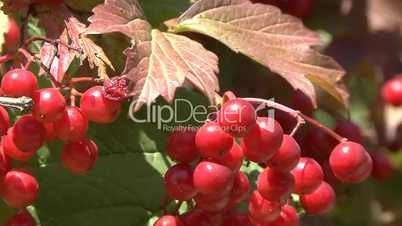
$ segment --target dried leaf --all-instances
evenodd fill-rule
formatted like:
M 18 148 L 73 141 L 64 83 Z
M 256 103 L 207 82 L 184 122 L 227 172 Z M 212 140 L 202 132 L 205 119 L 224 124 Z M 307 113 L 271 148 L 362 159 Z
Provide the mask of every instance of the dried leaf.
M 264 65 L 287 80 L 295 89 L 299 89 L 311 98 L 314 103 L 316 102 L 316 93 L 313 84 L 317 85 L 329 93 L 347 107 L 348 95 L 342 84 L 341 80 L 345 73 L 341 66 L 331 58 L 320 54 L 309 47 L 321 44 L 319 36 L 314 32 L 304 27 L 301 21 L 294 17 L 282 14 L 279 9 L 273 6 L 261 4 L 253 4 L 246 0 L 199 0 L 179 18 L 179 25 L 170 29 L 176 32 L 189 31 L 196 32 L 210 36 L 220 41 L 236 52 L 242 53 Z

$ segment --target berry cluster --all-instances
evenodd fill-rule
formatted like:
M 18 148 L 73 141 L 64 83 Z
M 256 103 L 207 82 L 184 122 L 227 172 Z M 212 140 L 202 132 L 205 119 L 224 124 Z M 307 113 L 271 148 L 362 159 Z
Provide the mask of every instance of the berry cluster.
M 118 116 L 121 109 L 121 102 L 107 99 L 102 86 L 94 86 L 81 94 L 80 106 L 75 106 L 75 102 L 71 98 L 66 100 L 62 92 L 64 87 L 48 88 L 39 89 L 37 78 L 31 71 L 24 69 L 14 69 L 9 71 L 2 77 L 1 84 L 2 96 L 15 98 L 24 97 L 32 98 L 33 104 L 30 113 L 19 116 L 12 125 L 6 108 L 0 107 L 0 133 L 2 140 L 0 147 L 0 173 L 2 186 L 1 195 L 4 200 L 11 208 L 23 208 L 32 204 L 38 196 L 39 185 L 35 177 L 24 169 L 13 169 L 11 160 L 26 162 L 31 159 L 44 143 L 57 140 L 64 142 L 61 157 L 62 162 L 65 168 L 74 173 L 84 173 L 90 170 L 94 165 L 98 155 L 98 148 L 94 141 L 87 137 L 88 126 L 90 121 L 97 123 L 112 123 Z M 67 101 L 71 101 L 71 106 L 67 105 Z
M 178 130 L 171 133 L 167 142 L 167 151 L 170 158 L 179 162 L 168 170 L 165 175 L 165 189 L 170 199 L 178 201 L 179 205 L 183 202 L 188 202 L 191 209 L 186 213 L 161 216 L 156 222 L 154 226 L 191 226 L 195 225 L 238 226 L 295 226 L 299 225 L 298 210 L 293 206 L 292 193 L 299 197 L 298 202 L 307 214 L 318 215 L 327 213 L 334 207 L 336 199 L 335 191 L 330 184 L 324 181 L 324 169 L 314 158 L 302 156 L 301 148 L 293 136 L 285 134 L 280 124 L 275 119 L 268 117 L 258 117 L 254 108 L 246 99 L 232 98 L 223 104 L 220 110 L 217 114 L 216 121 L 208 121 L 196 131 L 190 129 Z M 363 146 L 353 140 L 362 140 L 357 135 L 352 137 L 349 142 L 346 138 L 340 140 L 329 152 L 329 163 L 330 169 L 338 180 L 347 183 L 360 183 L 370 175 L 373 165 L 372 159 Z M 258 177 L 256 184 L 256 190 L 250 193 L 251 184 L 247 176 L 240 169 L 245 159 L 259 164 L 265 167 Z M 336 130 L 340 133 L 353 131 L 346 122 L 339 122 Z M 243 213 L 237 210 L 238 205 L 244 201 L 248 201 L 248 213 Z M 324 148 L 315 144 L 317 150 Z

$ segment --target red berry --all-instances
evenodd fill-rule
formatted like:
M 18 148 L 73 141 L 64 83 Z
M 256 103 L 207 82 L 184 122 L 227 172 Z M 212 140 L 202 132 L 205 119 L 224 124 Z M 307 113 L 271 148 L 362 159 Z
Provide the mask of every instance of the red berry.
M 282 142 L 283 136 L 283 131 L 281 127 L 277 121 L 271 118 L 263 117 L 259 117 L 257 120 L 257 125 L 251 129 L 247 135 L 242 139 L 242 146 L 244 154 L 251 161 L 260 163 L 265 162 L 269 160 L 273 157 L 280 147 Z
M 220 125 L 223 129 L 231 134 L 236 137 L 241 137 L 245 136 L 256 123 L 256 113 L 254 107 L 248 102 L 244 100 L 238 98 L 238 99 L 229 100 L 223 105 L 218 114 L 218 121 Z
M 57 134 L 58 138 L 64 141 L 76 141 L 81 139 L 85 137 L 88 129 L 88 120 L 86 116 L 82 112 L 80 108 L 76 107 L 69 107 L 68 105 L 65 109 L 61 118 L 54 122 L 54 129 Z
M 81 98 L 80 106 L 83 112 L 87 116 L 89 120 L 98 123 L 102 123 L 104 124 L 111 123 L 117 119 L 121 110 L 121 103 L 117 101 L 110 100 L 105 98 L 103 88 L 102 86 L 94 86 L 86 91 Z
M 392 176 L 393 172 L 394 172 L 394 168 L 392 163 L 388 156 L 383 152 L 381 151 L 377 151 L 372 154 L 373 164 L 372 176 L 377 180 L 382 181 L 387 179 Z
M 222 226 L 252 226 L 252 225 L 247 214 L 235 212 L 234 213 L 230 213 L 225 215 L 223 221 Z
M 6 175 L 7 172 L 11 170 L 11 162 L 10 160 L 5 153 L 2 146 L 0 146 L 0 178 L 1 178 Z
M 292 192 L 295 184 L 295 180 L 292 174 L 288 172 L 283 172 L 272 170 L 274 169 L 266 168 L 259 176 L 257 182 L 257 188 L 260 194 L 266 199 L 270 201 L 283 201 L 287 199 Z
M 335 132 L 344 137 L 354 142 L 361 143 L 363 139 L 362 133 L 360 129 L 357 125 L 350 121 L 344 120 L 338 120 L 336 124 Z
M 292 107 L 296 110 L 298 110 L 303 113 L 308 114 L 314 111 L 315 108 L 313 103 L 311 99 L 305 94 L 301 91 L 299 90 L 295 90 L 297 91 L 294 91 L 292 99 Z M 295 1 L 301 1 L 299 0 L 292 0 Z
M 15 70 L 8 71 L 3 77 L 1 81 L 1 88 L 3 92 L 6 96 L 15 97 L 19 97 L 23 96 L 32 97 L 32 96 L 34 92 L 38 87 L 38 82 L 35 75 L 31 72 L 27 70 L 21 69 L 13 69 Z
M 318 188 L 321 183 L 322 183 L 324 175 L 323 176 L 323 171 L 320 165 L 313 159 L 304 157 L 300 159 L 297 165 L 291 172 L 293 174 L 295 181 L 295 193 L 300 194 L 307 194 L 311 193 Z
M 275 170 L 281 171 L 284 172 L 288 172 L 292 170 L 297 164 L 301 156 L 301 151 L 300 147 L 296 141 L 293 137 L 288 135 L 284 135 L 283 138 L 282 143 L 280 147 L 276 153 L 267 163 L 269 167 Z
M 267 226 L 298 226 L 299 224 L 299 220 L 297 212 L 295 208 L 289 205 L 284 205 L 282 208 L 279 218 L 271 223 L 264 225 Z
M 234 178 L 231 169 L 222 165 L 207 161 L 201 161 L 196 167 L 194 171 L 193 178 L 194 186 L 200 193 L 213 195 L 214 194 L 218 196 L 223 195 L 221 196 L 228 194 L 231 190 L 233 186 Z
M 4 38 L 5 44 L 4 44 L 6 49 L 14 49 L 18 48 L 19 45 L 21 40 L 21 32 L 19 27 L 17 23 L 13 18 L 9 18 L 8 23 L 8 29 L 6 33 L 4 34 Z
M 88 139 L 84 139 L 77 141 L 73 142 L 69 142 L 64 145 L 61 157 L 63 165 L 66 169 L 74 173 L 85 173 L 92 169 L 95 164 L 98 154 L 98 148 L 96 144 L 92 140 Z
M 14 134 L 13 127 L 12 127 L 8 130 L 7 135 L 3 136 L 2 143 L 5 154 L 9 157 L 16 160 L 23 161 L 23 162 L 27 161 L 36 153 L 37 149 L 32 150 L 28 152 L 23 151 L 17 148 L 15 143 L 14 140 Z
M 43 124 L 45 128 L 45 140 L 49 142 L 52 141 L 56 140 L 57 139 L 57 135 L 55 131 L 54 124 L 55 123 L 51 122 L 49 123 L 43 123 Z
M 386 102 L 394 106 L 402 106 L 402 75 L 397 75 L 395 78 L 388 81 L 383 85 L 382 90 L 382 96 L 385 102 Z
M 18 149 L 23 151 L 28 152 L 39 149 L 43 144 L 45 140 L 45 136 L 46 130 L 42 123 L 37 120 L 31 115 L 24 115 L 17 120 L 14 125 L 13 130 L 13 140 L 15 144 Z
M 233 144 L 233 138 L 230 134 L 225 132 L 219 125 L 217 122 L 214 122 L 206 122 L 198 131 L 195 138 L 196 146 L 200 152 L 203 157 L 219 158 L 223 156 L 232 148 Z
M 154 223 L 154 226 L 184 226 L 180 220 L 180 219 L 174 216 L 170 215 L 166 215 L 161 217 Z
M 129 79 L 123 76 L 117 76 L 112 78 L 105 81 L 104 84 L 105 97 L 108 99 L 121 102 L 125 100 L 129 97 Z
M 170 197 L 173 199 L 184 201 L 190 200 L 192 198 L 197 194 L 197 192 L 193 184 L 193 170 L 190 165 L 186 164 L 178 164 L 171 167 L 166 173 L 164 178 L 165 184 L 165 188 Z
M 167 151 L 170 158 L 174 160 L 186 163 L 190 163 L 199 157 L 199 154 L 195 142 L 196 132 L 195 132 L 189 128 L 185 128 L 187 129 L 177 130 L 173 131 L 167 138 Z
M 9 129 L 10 125 L 10 119 L 9 115 L 7 111 L 4 107 L 0 106 L 0 136 L 2 136 L 6 134 L 8 129 Z
M 31 217 L 30 213 L 25 210 L 22 210 L 18 212 L 9 219 L 4 226 L 36 226 L 36 223 L 32 216 Z
M 239 172 L 236 176 L 234 180 L 234 182 L 232 190 L 230 194 L 230 202 L 229 202 L 231 206 L 234 206 L 239 203 L 246 199 L 248 195 L 250 188 L 251 188 L 249 180 L 247 176 L 247 175 L 242 172 Z
M 37 180 L 31 175 L 25 172 L 13 170 L 8 172 L 5 176 L 3 182 L 2 196 L 4 200 L 10 207 L 17 208 L 23 208 L 28 206 L 32 204 L 36 199 L 38 194 L 39 186 Z
M 353 142 L 344 142 L 337 145 L 332 152 L 329 160 L 331 168 L 335 176 L 340 180 L 344 182 L 357 183 L 361 182 L 367 178 L 371 174 L 372 168 L 372 159 L 363 146 L 357 143 Z
M 65 107 L 65 103 L 66 105 L 65 99 L 58 89 L 54 88 L 44 88 L 46 89 L 41 89 L 34 92 L 33 97 L 34 104 L 32 109 L 32 113 L 35 118 L 43 122 L 52 122 L 62 117 Z
M 257 191 L 254 191 L 250 199 L 248 207 L 250 217 L 256 222 L 260 224 L 266 224 L 275 221 L 280 216 L 281 208 L 281 204 L 278 202 L 274 202 L 264 199 L 262 195 Z
M 319 128 L 312 128 L 308 133 L 305 138 L 306 145 L 309 151 L 311 151 L 315 156 L 322 157 L 326 158 L 337 144 L 337 141 L 321 129 Z
M 311 15 L 313 7 L 313 0 L 290 0 L 292 1 L 286 0 L 282 0 L 281 7 L 285 12 L 297 17 L 301 18 L 305 18 Z
M 234 143 L 232 147 L 229 152 L 228 152 L 220 158 L 214 159 L 208 159 L 211 161 L 225 166 L 233 170 L 234 172 L 239 171 L 242 165 L 243 161 L 243 152 L 240 146 L 236 143 Z
M 197 210 L 197 209 L 186 213 L 180 216 L 180 220 L 183 222 L 184 226 L 211 226 L 213 225 L 212 220 L 206 212 L 202 210 Z
M 194 199 L 197 205 L 195 206 L 199 209 L 200 209 L 204 210 L 208 212 L 215 213 L 223 211 L 227 206 L 230 200 L 230 197 L 226 195 L 222 196 L 218 196 L 205 194 L 199 193 Z
M 324 182 L 321 183 L 321 184 L 313 193 L 301 196 L 300 200 L 302 206 L 306 212 L 306 213 L 314 215 L 320 215 L 325 214 L 332 210 L 335 205 L 336 199 L 336 195 L 333 189 L 328 183 Z

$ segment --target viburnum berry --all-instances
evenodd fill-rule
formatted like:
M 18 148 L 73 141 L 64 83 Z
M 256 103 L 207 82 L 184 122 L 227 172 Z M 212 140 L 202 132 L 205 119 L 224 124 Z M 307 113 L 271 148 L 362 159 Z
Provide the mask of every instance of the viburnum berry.
M 382 151 L 377 151 L 372 154 L 373 164 L 372 176 L 377 180 L 382 181 L 387 179 L 392 176 L 392 175 L 394 171 L 394 167 L 391 161 L 387 155 Z
M 11 162 L 7 155 L 5 153 L 2 146 L 0 146 L 0 178 L 1 178 L 6 175 L 7 172 L 11 170 Z
M 316 215 L 320 215 L 325 214 L 331 211 L 335 205 L 336 201 L 336 195 L 333 189 L 329 184 L 324 181 L 321 184 L 313 193 L 301 196 L 300 199 L 302 207 L 303 207 L 307 214 Z
M 297 17 L 301 18 L 305 18 L 311 15 L 313 7 L 314 1 L 312 0 L 290 0 L 292 1 L 286 0 L 282 0 L 282 4 L 281 7 L 285 12 Z
M 4 226 L 36 226 L 36 222 L 35 221 L 29 212 L 25 210 L 21 210 L 15 214 L 6 222 Z
M 250 217 L 251 217 L 252 221 L 261 224 L 265 224 L 270 223 L 276 220 L 280 216 L 281 208 L 281 204 L 278 202 L 266 200 L 258 191 L 254 191 L 251 196 L 248 207 Z
M 186 163 L 190 163 L 199 157 L 199 153 L 196 146 L 195 140 L 196 132 L 189 128 L 184 129 L 175 130 L 168 136 L 167 141 L 167 152 L 170 158 L 174 160 Z
M 249 180 L 247 176 L 247 175 L 242 172 L 239 172 L 235 177 L 233 186 L 232 190 L 230 194 L 230 198 L 229 205 L 230 207 L 234 206 L 239 203 L 246 199 L 248 195 L 249 191 L 251 187 Z
M 280 147 L 273 157 L 267 162 L 267 165 L 271 168 L 278 171 L 287 172 L 291 171 L 297 164 L 301 156 L 301 151 L 300 147 L 296 141 L 293 137 L 285 134 L 283 137 L 283 139 Z
M 210 121 L 205 123 L 197 132 L 195 140 L 196 146 L 203 157 L 221 158 L 223 156 L 232 148 L 234 142 L 234 138 L 230 134 L 225 132 L 219 125 L 217 122 Z
M 2 136 L 6 134 L 8 129 L 9 129 L 10 125 L 10 119 L 9 115 L 7 111 L 4 107 L 0 106 L 0 136 Z
M 231 198 L 227 195 L 219 196 L 199 193 L 198 195 L 194 197 L 194 201 L 196 202 L 196 207 L 199 209 L 205 210 L 205 211 L 214 213 L 223 211 L 227 206 Z
M 362 133 L 360 129 L 357 125 L 350 121 L 344 120 L 337 120 L 335 130 L 335 132 L 351 141 L 355 142 L 360 143 L 364 140 L 363 139 Z
M 31 72 L 27 70 L 23 69 L 15 69 L 7 72 L 3 77 L 1 81 L 1 88 L 4 94 L 4 95 L 12 97 L 19 97 L 23 96 L 32 97 L 34 91 L 38 89 L 38 82 L 36 76 Z
M 183 224 L 178 217 L 170 215 L 165 215 L 161 217 L 154 223 L 154 226 L 184 226 Z
M 92 169 L 95 164 L 98 154 L 98 148 L 94 141 L 87 139 L 82 139 L 82 140 L 71 142 L 66 143 L 63 148 L 61 156 L 62 162 L 64 167 L 68 170 L 74 173 L 85 173 Z
M 388 81 L 383 85 L 382 90 L 382 97 L 386 103 L 390 104 L 394 106 L 402 106 L 402 75 L 397 75 L 396 77 Z
M 45 128 L 45 140 L 49 142 L 52 141 L 56 140 L 57 139 L 57 135 L 55 131 L 54 124 L 55 123 L 51 122 L 49 123 L 43 123 L 43 125 Z
M 121 102 L 127 99 L 129 95 L 129 80 L 125 77 L 121 76 L 117 76 L 107 80 L 104 83 L 104 93 L 106 98 L 115 101 Z
M 194 209 L 180 216 L 179 218 L 185 226 L 212 226 L 213 224 L 212 220 L 208 214 L 208 213 L 203 210 L 198 209 Z
M 45 89 L 36 90 L 33 95 L 34 104 L 32 108 L 32 115 L 37 119 L 43 122 L 52 122 L 62 117 L 65 107 L 66 103 L 65 99 L 58 89 L 54 88 L 43 88 Z
M 293 174 L 295 181 L 295 187 L 294 191 L 298 194 L 307 194 L 311 193 L 319 187 L 323 180 L 324 174 L 323 176 L 323 171 L 321 167 L 314 159 L 304 157 L 299 160 L 297 166 L 290 172 Z
M 237 143 L 233 143 L 233 145 L 232 147 L 226 154 L 219 158 L 209 158 L 208 160 L 225 166 L 233 170 L 233 172 L 235 172 L 239 171 L 242 165 L 243 161 L 243 157 L 244 157 L 242 149 Z
M 7 135 L 3 136 L 2 141 L 3 149 L 6 155 L 12 159 L 22 161 L 24 162 L 29 160 L 36 153 L 37 149 L 34 149 L 27 152 L 18 149 L 14 141 L 14 134 L 13 127 L 12 127 L 8 130 Z
M 24 115 L 17 120 L 14 125 L 13 130 L 13 139 L 14 143 L 18 149 L 25 152 L 29 152 L 34 150 L 38 150 L 43 144 L 45 140 L 46 130 L 42 123 L 37 120 L 31 115 Z
M 321 129 L 319 128 L 313 128 L 311 129 L 310 129 L 305 138 L 305 144 L 309 151 L 313 153 L 315 155 L 314 156 L 326 158 L 337 144 L 337 141 Z
M 229 168 L 222 165 L 207 161 L 201 161 L 196 167 L 193 174 L 193 180 L 195 188 L 201 193 L 214 195 L 221 196 L 229 194 L 233 187 L 234 177 L 232 172 Z
M 265 225 L 263 226 L 298 226 L 299 224 L 299 220 L 297 212 L 295 208 L 290 205 L 287 204 L 282 207 L 282 209 L 279 218 L 272 222 Z
M 332 171 L 337 178 L 343 182 L 355 183 L 359 183 L 366 179 L 371 173 L 373 165 L 372 159 L 363 146 L 357 143 L 353 142 L 342 142 L 335 147 L 330 156 L 329 161 Z
M 266 168 L 259 176 L 257 182 L 257 188 L 260 194 L 266 199 L 270 201 L 276 201 L 280 202 L 285 200 L 292 192 L 294 188 L 295 182 L 293 175 L 289 172 L 283 172 L 274 170 L 270 168 Z
M 8 172 L 5 176 L 3 180 L 2 187 L 3 185 L 2 192 L 2 196 L 4 200 L 10 207 L 17 208 L 23 208 L 28 206 L 32 204 L 36 199 L 38 195 L 39 186 L 36 178 L 29 174 L 28 173 L 16 170 L 13 170 Z
M 222 226 L 252 226 L 252 225 L 249 218 L 247 214 L 238 212 L 230 212 L 226 214 L 225 215 L 223 219 Z
M 236 137 L 242 137 L 246 135 L 250 130 L 250 129 L 254 127 L 256 123 L 256 113 L 254 107 L 248 102 L 242 99 L 238 98 L 230 100 L 223 104 L 223 105 L 218 113 L 218 121 L 221 127 L 227 132 L 231 134 Z
M 249 160 L 255 162 L 260 163 L 265 162 L 269 160 L 273 157 L 280 147 L 283 139 L 283 131 L 281 127 L 277 121 L 271 118 L 263 117 L 258 117 L 257 120 L 257 125 L 252 128 L 246 136 L 242 138 L 242 142 L 241 142 L 244 154 Z
M 79 107 L 67 106 L 64 111 L 62 116 L 54 122 L 54 129 L 57 134 L 58 138 L 64 141 L 76 141 L 81 139 L 85 137 L 88 129 L 88 120 Z
M 20 28 L 17 23 L 14 19 L 9 17 L 8 24 L 8 29 L 6 33 L 4 35 L 4 47 L 9 50 L 18 48 L 19 45 L 21 40 L 21 33 Z
M 174 166 L 170 167 L 166 173 L 164 178 L 165 184 L 165 188 L 169 196 L 173 199 L 184 201 L 190 200 L 192 198 L 198 193 L 194 186 L 193 181 L 193 170 L 191 166 L 187 164 L 181 163 Z
M 299 90 L 293 91 L 292 102 L 291 106 L 296 110 L 298 110 L 303 113 L 308 114 L 314 111 L 314 105 L 311 99 L 305 94 L 301 91 Z M 296 0 L 294 1 L 298 1 L 300 0 Z
M 85 115 L 87 116 L 89 120 L 94 122 L 99 123 L 105 124 L 114 122 L 118 117 L 121 110 L 121 102 L 112 100 L 105 98 L 104 94 L 104 90 L 102 86 L 95 86 L 85 91 L 81 98 L 80 103 L 80 107 Z

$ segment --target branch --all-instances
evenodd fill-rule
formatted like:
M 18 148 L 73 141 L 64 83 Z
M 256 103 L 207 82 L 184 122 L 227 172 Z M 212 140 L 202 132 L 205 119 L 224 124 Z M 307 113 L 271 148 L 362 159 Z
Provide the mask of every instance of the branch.
M 66 43 L 65 43 L 58 39 L 51 39 L 44 37 L 38 36 L 34 36 L 28 39 L 24 42 L 23 48 L 27 48 L 32 42 L 39 41 L 43 41 L 51 44 L 55 46 L 60 45 L 62 45 L 66 47 L 70 50 L 72 50 L 76 51 L 81 54 L 83 54 L 83 50 L 81 48 L 77 48 L 69 45 Z
M 22 97 L 17 98 L 7 97 L 0 97 L 0 105 L 2 106 L 15 108 L 19 110 L 20 111 L 26 110 L 31 108 L 33 103 L 32 99 L 30 97 L 26 97 L 24 96 Z

